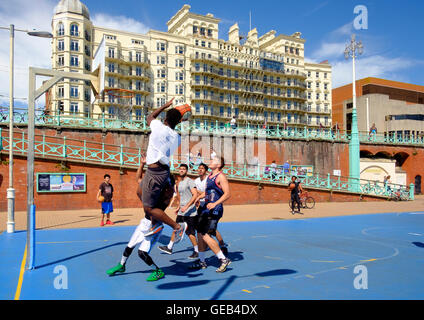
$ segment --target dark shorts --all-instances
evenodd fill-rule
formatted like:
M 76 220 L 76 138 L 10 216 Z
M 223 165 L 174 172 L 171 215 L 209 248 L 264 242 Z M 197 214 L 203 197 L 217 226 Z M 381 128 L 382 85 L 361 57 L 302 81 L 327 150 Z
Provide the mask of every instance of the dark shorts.
M 184 216 L 178 215 L 176 221 L 178 223 L 186 222 L 187 223 L 187 227 L 186 234 L 189 235 L 195 235 L 198 223 L 198 216 Z
M 112 212 L 113 212 L 113 207 L 112 202 L 102 202 L 101 207 L 102 205 L 102 213 L 104 214 L 108 214 Z
M 145 173 L 141 183 L 142 183 L 142 193 L 141 197 L 142 199 L 143 207 L 154 208 L 163 208 L 163 204 L 160 203 L 163 202 L 163 192 L 165 189 L 173 186 L 172 181 L 170 174 L 170 171 L 161 167 L 159 168 L 148 168 Z
M 203 235 L 208 234 L 212 236 L 216 236 L 216 232 L 218 223 L 223 214 L 222 206 L 219 206 L 212 212 L 211 212 L 205 207 L 199 208 L 202 213 L 198 216 L 197 229 L 198 233 L 202 234 Z M 219 207 L 222 209 L 215 210 Z

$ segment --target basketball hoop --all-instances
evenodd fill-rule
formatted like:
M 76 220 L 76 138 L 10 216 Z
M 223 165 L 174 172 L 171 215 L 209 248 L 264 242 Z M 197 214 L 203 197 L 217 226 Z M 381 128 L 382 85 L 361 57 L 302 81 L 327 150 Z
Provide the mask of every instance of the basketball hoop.
M 117 98 L 125 98 L 123 99 L 133 98 L 134 96 L 134 92 L 130 90 L 119 88 L 107 88 L 109 89 L 104 89 L 103 94 L 102 92 L 103 99 L 105 95 L 111 96 Z

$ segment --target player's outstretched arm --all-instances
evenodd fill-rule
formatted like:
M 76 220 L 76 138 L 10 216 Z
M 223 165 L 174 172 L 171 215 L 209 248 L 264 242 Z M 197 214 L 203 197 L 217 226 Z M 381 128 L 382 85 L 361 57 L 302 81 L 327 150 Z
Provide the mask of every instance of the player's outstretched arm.
M 151 121 L 152 121 L 158 117 L 161 112 L 167 108 L 172 105 L 174 98 L 173 98 L 165 104 L 163 105 L 159 108 L 155 110 L 151 113 L 148 115 L 147 120 L 147 125 L 151 126 L 150 125 Z

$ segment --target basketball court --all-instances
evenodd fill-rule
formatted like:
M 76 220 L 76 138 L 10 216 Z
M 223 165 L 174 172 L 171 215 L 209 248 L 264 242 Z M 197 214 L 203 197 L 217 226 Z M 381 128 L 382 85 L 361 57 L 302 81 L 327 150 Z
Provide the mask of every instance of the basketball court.
M 1 275 L 0 299 L 84 299 L 213 300 L 228 300 L 251 299 L 260 300 L 313 299 L 424 299 L 424 275 L 422 267 L 424 263 L 424 212 L 393 213 L 290 220 L 221 223 L 219 228 L 229 246 L 229 257 L 233 261 L 225 273 L 219 274 L 214 271 L 220 265 L 211 251 L 207 252 L 208 269 L 198 271 L 187 270 L 193 261 L 186 258 L 193 252 L 189 240 L 185 237 L 182 243 L 175 245 L 173 255 L 163 254 L 155 245 L 151 252 L 152 259 L 165 271 L 165 277 L 155 282 L 147 282 L 151 269 L 142 262 L 135 250 L 128 261 L 125 272 L 109 278 L 105 271 L 118 263 L 135 226 L 49 230 L 36 231 L 35 270 L 24 270 L 26 232 L 22 231 L 11 234 L 3 232 L 0 236 L 0 249 L 4 270 Z M 366 276 L 366 289 L 355 289 L 355 279 L 359 276 Z M 158 245 L 168 243 L 171 229 L 166 226 Z M 66 274 L 67 282 L 57 280 Z M 67 289 L 55 288 L 58 282 Z M 361 271 L 355 270 L 360 265 Z

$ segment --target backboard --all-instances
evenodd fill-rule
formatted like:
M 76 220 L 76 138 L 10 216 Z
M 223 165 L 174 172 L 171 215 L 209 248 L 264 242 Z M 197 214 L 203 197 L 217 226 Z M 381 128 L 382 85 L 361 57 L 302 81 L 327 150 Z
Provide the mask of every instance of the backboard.
M 104 35 L 94 55 L 92 67 L 92 74 L 97 77 L 97 82 L 92 83 L 92 87 L 94 94 L 91 102 L 93 103 L 97 98 L 98 96 L 102 94 L 104 90 L 105 72 L 105 52 L 106 48 L 105 43 L 105 36 Z

